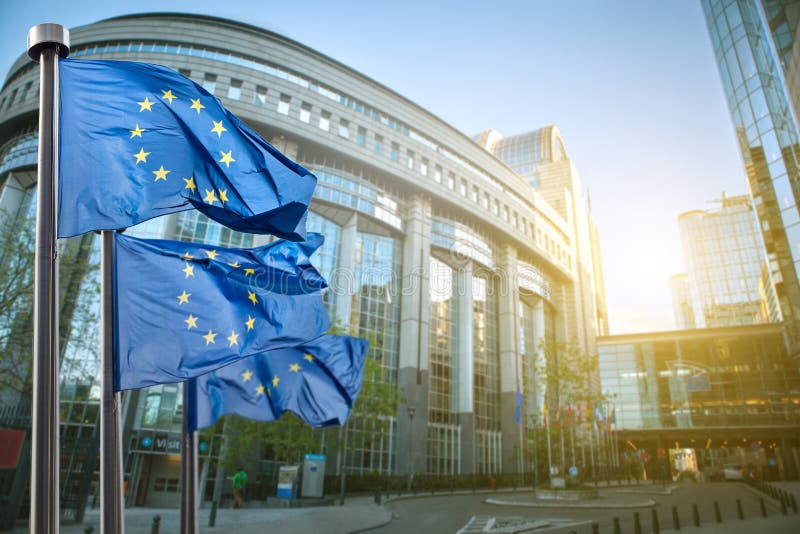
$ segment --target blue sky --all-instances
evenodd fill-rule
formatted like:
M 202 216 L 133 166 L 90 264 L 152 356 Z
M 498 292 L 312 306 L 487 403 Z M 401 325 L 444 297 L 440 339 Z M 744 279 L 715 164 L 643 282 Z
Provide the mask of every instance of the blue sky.
M 66 3 L 29 0 L 22 2 L 3 1 L 0 8 L 0 70 L 3 74 L 24 49 L 27 29 L 38 22 L 55 22 L 71 27 L 126 13 L 168 10 L 213 15 L 243 21 L 284 34 L 354 68 L 402 94 L 469 135 L 490 127 L 508 136 L 555 123 L 561 130 L 567 149 L 591 195 L 592 209 L 600 230 L 612 334 L 673 328 L 668 276 L 684 270 L 676 217 L 686 210 L 711 208 L 707 201 L 728 194 L 745 194 L 748 188 L 699 3 L 694 0 L 649 1 L 645 0 L 418 1 L 388 2 L 364 1 L 242 1 L 104 2 L 76 0 Z

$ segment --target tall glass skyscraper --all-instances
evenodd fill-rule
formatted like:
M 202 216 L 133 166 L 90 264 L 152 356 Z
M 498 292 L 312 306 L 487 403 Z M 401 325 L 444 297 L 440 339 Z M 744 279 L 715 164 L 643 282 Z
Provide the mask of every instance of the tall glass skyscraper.
M 774 288 L 767 272 L 764 251 L 749 196 L 728 197 L 723 193 L 720 209 L 705 211 L 696 210 L 684 213 L 678 218 L 685 259 L 688 271 L 686 282 L 688 297 L 684 293 L 680 279 L 673 278 L 671 282 L 673 291 L 673 306 L 676 311 L 676 323 L 684 328 L 699 328 L 753 324 L 781 321 L 780 311 L 769 303 L 775 303 Z M 684 299 L 692 309 L 688 314 L 681 303 Z
M 769 270 L 786 327 L 789 346 L 793 355 L 800 355 L 800 213 L 797 208 L 800 197 L 800 154 L 797 106 L 800 102 L 800 85 L 798 75 L 797 31 L 800 8 L 797 1 L 777 0 L 701 0 L 731 115 L 742 153 L 750 189 L 769 263 Z

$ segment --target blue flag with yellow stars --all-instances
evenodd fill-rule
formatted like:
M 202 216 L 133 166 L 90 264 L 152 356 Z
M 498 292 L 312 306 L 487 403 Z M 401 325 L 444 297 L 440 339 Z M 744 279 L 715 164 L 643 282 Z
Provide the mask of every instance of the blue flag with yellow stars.
M 114 284 L 114 364 L 115 390 L 135 389 L 158 383 L 172 383 L 201 375 L 247 356 L 275 349 L 295 346 L 323 335 L 330 328 L 330 321 L 320 292 L 327 284 L 308 258 L 324 242 L 321 235 L 310 232 L 308 241 L 298 243 L 281 240 L 254 249 L 238 249 L 175 241 L 137 239 L 115 233 Z
M 95 230 L 123 229 L 157 216 L 194 208 L 216 221 L 238 231 L 263 234 L 269 233 L 295 241 L 305 240 L 305 218 L 317 178 L 301 166 L 287 158 L 222 106 L 218 99 L 189 79 L 164 66 L 123 61 L 67 60 L 59 61 L 60 87 L 60 144 L 58 237 L 69 237 Z
M 294 348 L 276 350 L 243 359 L 230 365 L 186 382 L 189 404 L 186 408 L 189 431 L 210 427 L 224 414 L 233 414 L 259 421 L 272 421 L 278 419 L 288 410 L 314 427 L 342 425 L 347 419 L 361 387 L 368 344 L 365 340 L 346 336 L 327 335 Z

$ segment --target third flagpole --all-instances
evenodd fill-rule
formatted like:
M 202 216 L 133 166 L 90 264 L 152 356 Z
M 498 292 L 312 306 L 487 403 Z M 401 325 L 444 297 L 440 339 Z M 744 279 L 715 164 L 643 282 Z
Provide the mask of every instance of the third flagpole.
M 123 516 L 124 498 L 122 467 L 121 402 L 121 394 L 114 391 L 113 357 L 114 351 L 114 231 L 101 231 L 101 384 L 100 443 L 101 459 L 100 482 L 101 509 L 100 514 L 100 533 L 105 534 L 124 534 L 124 520 Z
M 69 55 L 69 31 L 61 25 L 48 23 L 32 27 L 27 34 L 28 55 L 40 64 L 40 80 L 37 209 L 35 258 L 33 366 L 30 508 L 30 533 L 55 533 L 59 531 L 59 357 L 59 332 L 58 323 L 59 301 L 57 258 L 57 239 L 59 135 L 59 58 Z
M 182 383 L 183 397 L 183 416 L 181 445 L 180 512 L 180 534 L 195 534 L 199 533 L 198 508 L 198 467 L 197 444 L 197 431 L 189 432 L 189 413 L 193 414 L 196 403 L 196 393 L 194 380 L 188 380 Z

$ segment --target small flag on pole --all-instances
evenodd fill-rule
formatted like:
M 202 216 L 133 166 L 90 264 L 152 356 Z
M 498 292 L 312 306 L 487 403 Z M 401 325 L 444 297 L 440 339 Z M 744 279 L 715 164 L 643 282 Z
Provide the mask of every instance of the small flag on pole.
M 521 418 L 522 396 L 520 386 L 521 385 L 517 384 L 515 409 L 514 418 L 515 422 L 519 425 L 521 425 Z
M 364 364 L 368 345 L 366 341 L 353 337 L 325 335 L 312 342 L 297 347 L 276 350 L 246 358 L 187 382 L 187 387 L 195 387 L 195 406 L 187 406 L 188 428 L 192 431 L 212 426 L 221 415 L 232 414 L 259 421 L 274 421 L 288 410 L 314 427 L 342 425 L 349 415 L 362 384 Z
M 217 222 L 239 231 L 262 234 L 269 233 L 296 241 L 305 240 L 305 217 L 317 180 L 311 173 L 286 157 L 223 107 L 217 98 L 189 79 L 166 67 L 125 61 L 83 60 L 66 60 L 59 62 L 60 84 L 60 188 L 58 237 L 69 237 L 90 231 L 122 229 L 161 215 L 195 208 Z
M 233 249 L 177 241 L 147 240 L 115 234 L 114 322 L 115 340 L 115 390 L 134 389 L 154 384 L 175 382 L 201 375 L 244 357 L 275 349 L 295 346 L 323 335 L 331 326 L 320 292 L 327 284 L 311 263 L 308 257 L 324 242 L 320 234 L 309 234 L 309 240 L 302 243 L 279 241 L 253 249 Z
M 542 423 L 545 428 L 548 426 L 548 413 L 546 401 L 544 401 L 543 404 L 543 421 Z

